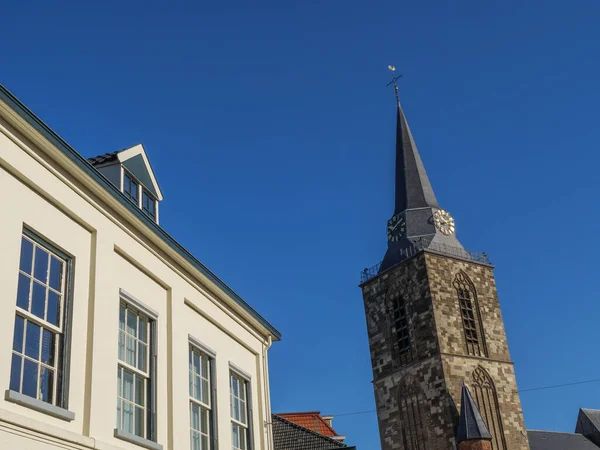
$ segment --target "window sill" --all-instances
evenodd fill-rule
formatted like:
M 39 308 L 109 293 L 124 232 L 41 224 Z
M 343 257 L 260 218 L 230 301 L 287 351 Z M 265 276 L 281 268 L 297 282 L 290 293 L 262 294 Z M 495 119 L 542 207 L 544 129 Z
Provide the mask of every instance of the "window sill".
M 5 400 L 14 403 L 21 405 L 66 421 L 73 421 L 76 415 L 72 412 L 54 405 L 48 403 L 8 389 L 5 393 Z
M 151 450 L 162 450 L 163 446 L 155 442 L 138 436 L 119 429 L 114 429 L 114 437 L 147 448 Z

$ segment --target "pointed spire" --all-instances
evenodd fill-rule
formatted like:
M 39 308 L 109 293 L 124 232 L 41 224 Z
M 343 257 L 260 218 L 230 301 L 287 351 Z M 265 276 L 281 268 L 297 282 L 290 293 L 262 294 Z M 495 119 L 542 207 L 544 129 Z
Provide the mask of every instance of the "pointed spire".
M 413 209 L 427 207 L 439 208 L 434 192 L 426 172 L 399 100 L 397 98 L 397 126 L 396 149 L 396 179 L 395 210 L 394 214 L 398 214 L 408 209 Z
M 463 383 L 462 387 L 461 402 L 461 409 L 458 429 L 457 434 L 457 444 L 470 440 L 491 440 L 492 437 L 480 413 L 478 408 L 471 395 L 466 385 Z

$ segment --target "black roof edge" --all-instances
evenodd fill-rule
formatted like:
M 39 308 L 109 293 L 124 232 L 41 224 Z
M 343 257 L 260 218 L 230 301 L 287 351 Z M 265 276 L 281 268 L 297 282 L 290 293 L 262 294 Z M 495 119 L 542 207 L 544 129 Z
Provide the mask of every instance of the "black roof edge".
M 277 340 L 281 340 L 281 333 L 227 285 L 180 244 L 162 228 L 145 215 L 140 209 L 135 207 L 113 184 L 100 174 L 98 170 L 40 119 L 0 83 L 0 100 L 3 101 L 25 121 L 65 154 L 74 163 L 103 187 L 124 206 L 168 244 L 171 248 L 177 252 L 221 289 L 230 296 L 268 330 Z

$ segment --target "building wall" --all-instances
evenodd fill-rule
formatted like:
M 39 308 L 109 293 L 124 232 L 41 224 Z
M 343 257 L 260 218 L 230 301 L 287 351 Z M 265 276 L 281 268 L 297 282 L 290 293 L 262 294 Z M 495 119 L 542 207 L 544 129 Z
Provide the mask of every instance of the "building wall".
M 459 417 L 462 383 L 472 384 L 473 372 L 481 366 L 494 381 L 507 450 L 529 450 L 513 366 L 510 357 L 491 266 L 476 264 L 430 253 L 422 252 L 362 285 L 374 378 L 374 388 L 383 450 L 450 450 L 456 448 L 455 437 Z M 489 357 L 474 357 L 467 354 L 460 307 L 453 279 L 461 271 L 468 276 L 475 288 Z M 395 350 L 395 331 L 393 327 L 391 299 L 397 293 L 407 300 L 414 361 L 406 365 L 401 364 Z M 418 409 L 423 416 L 422 425 L 427 443 L 421 447 L 416 443 L 406 445 L 401 428 L 412 421 L 400 410 L 401 391 L 416 392 L 422 392 Z
M 0 266 L 0 363 L 0 389 L 8 389 L 9 383 L 21 236 L 25 225 L 74 258 L 73 322 L 70 361 L 68 409 L 75 414 L 75 420 L 68 422 L 11 402 L 0 400 L 0 448 L 46 449 L 73 448 L 140 449 L 135 445 L 113 437 L 116 424 L 119 292 L 122 288 L 158 313 L 157 416 L 157 441 L 165 449 L 189 449 L 188 344 L 190 335 L 216 352 L 217 415 L 219 445 L 221 449 L 231 448 L 229 392 L 229 368 L 231 363 L 251 376 L 254 449 L 271 449 L 270 428 L 263 425 L 270 414 L 268 395 L 267 353 L 270 338 L 250 321 L 241 309 L 223 300 L 224 294 L 155 242 L 141 221 L 117 210 L 116 202 L 105 192 L 89 181 L 62 154 L 29 128 L 21 126 L 15 118 L 5 115 L 0 121 L 0 191 L 3 195 L 0 229 L 0 252 L 3 262 Z M 0 106 L 0 117 L 8 113 Z

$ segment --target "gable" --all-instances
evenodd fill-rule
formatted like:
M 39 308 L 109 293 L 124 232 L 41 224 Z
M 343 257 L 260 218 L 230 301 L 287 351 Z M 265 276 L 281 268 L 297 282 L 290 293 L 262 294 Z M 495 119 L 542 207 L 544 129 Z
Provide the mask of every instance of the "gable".
M 146 189 L 154 195 L 157 199 L 160 198 L 159 194 L 153 183 L 152 178 L 141 154 L 135 156 L 122 162 L 122 164 L 133 176 L 137 178 Z

